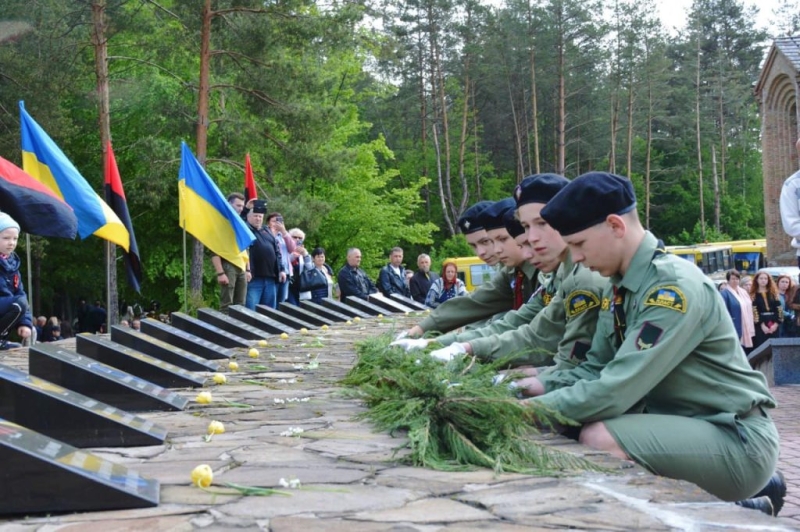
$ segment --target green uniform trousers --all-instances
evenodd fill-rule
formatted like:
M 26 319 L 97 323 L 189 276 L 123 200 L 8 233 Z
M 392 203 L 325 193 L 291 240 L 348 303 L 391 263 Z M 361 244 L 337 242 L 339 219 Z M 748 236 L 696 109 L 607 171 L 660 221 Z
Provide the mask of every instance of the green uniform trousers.
M 627 455 L 653 473 L 666 477 L 688 480 L 723 500 L 734 501 L 749 498 L 764 487 L 774 472 L 778 458 L 777 429 L 763 407 L 755 407 L 745 418 L 723 413 L 711 422 L 698 418 L 656 414 L 628 414 L 603 421 L 606 427 Z

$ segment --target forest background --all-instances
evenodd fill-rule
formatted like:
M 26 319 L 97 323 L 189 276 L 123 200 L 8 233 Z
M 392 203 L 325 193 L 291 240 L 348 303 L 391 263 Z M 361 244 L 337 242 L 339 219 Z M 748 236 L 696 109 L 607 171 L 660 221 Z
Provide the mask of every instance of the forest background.
M 430 252 L 436 265 L 446 256 L 472 255 L 454 224 L 461 212 L 476 200 L 506 198 L 521 179 L 535 172 L 556 172 L 571 178 L 593 169 L 627 175 L 636 187 L 642 220 L 669 244 L 764 236 L 764 218 L 759 115 L 752 88 L 772 38 L 799 33 L 797 0 L 779 0 L 769 32 L 756 27 L 755 9 L 738 0 L 693 0 L 684 29 L 666 31 L 654 0 L 431 0 L 275 1 L 219 0 L 211 4 L 207 169 L 223 193 L 243 190 L 245 154 L 250 152 L 260 195 L 293 226 L 306 230 L 306 248 L 322 246 L 335 270 L 342 266 L 348 246 L 361 248 L 364 268 L 374 277 L 393 245 L 404 247 L 406 264 L 414 269 L 418 252 Z M 19 99 L 99 192 L 103 174 L 91 8 L 106 9 L 111 133 L 144 268 L 142 295 L 131 292 L 120 275 L 120 300 L 160 303 L 162 310 L 177 310 L 183 303 L 183 234 L 178 224 L 177 182 L 181 139 L 196 148 L 203 7 L 201 0 L 3 0 L 2 18 L 20 25 L 19 35 L 0 44 L 0 155 L 20 164 Z M 31 246 L 35 314 L 71 316 L 78 297 L 104 300 L 106 274 L 102 239 L 68 241 L 32 237 Z M 208 259 L 195 280 L 203 290 L 193 305 L 215 304 L 218 290 Z

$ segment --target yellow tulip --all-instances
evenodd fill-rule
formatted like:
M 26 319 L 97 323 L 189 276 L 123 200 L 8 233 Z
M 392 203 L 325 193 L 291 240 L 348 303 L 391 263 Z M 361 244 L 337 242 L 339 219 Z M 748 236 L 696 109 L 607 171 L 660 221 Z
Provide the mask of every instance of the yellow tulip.
M 238 363 L 234 361 L 230 361 L 228 365 L 230 371 L 238 371 L 239 367 Z
M 213 381 L 217 384 L 222 385 L 220 384 L 224 384 L 228 381 L 227 380 L 226 376 L 220 373 L 215 373 L 212 377 Z
M 282 333 L 280 336 L 281 339 L 288 339 L 289 337 L 290 336 L 286 333 Z
M 268 345 L 267 341 L 262 339 L 263 340 L 259 340 L 258 343 L 259 347 L 267 347 Z
M 345 323 L 347 324 L 345 325 L 352 325 L 352 322 L 349 320 L 348 319 Z
M 321 330 L 327 330 L 330 328 L 325 324 L 324 323 L 321 327 Z
M 194 468 L 191 473 L 191 478 L 192 484 L 202 488 L 207 488 L 213 483 L 213 471 L 209 465 L 205 464 L 201 464 Z
M 353 318 L 353 321 L 357 323 L 361 321 L 360 317 L 357 316 Z
M 208 426 L 207 431 L 208 435 L 218 434 L 222 434 L 225 432 L 224 423 L 217 421 L 211 421 Z
M 207 391 L 199 392 L 195 399 L 197 403 L 204 404 L 210 404 L 213 400 L 211 393 Z
M 258 358 L 259 356 L 259 351 L 255 348 L 250 348 L 248 352 L 248 356 L 251 358 Z
M 302 334 L 306 334 L 308 333 L 308 329 L 304 327 L 300 329 L 300 333 Z

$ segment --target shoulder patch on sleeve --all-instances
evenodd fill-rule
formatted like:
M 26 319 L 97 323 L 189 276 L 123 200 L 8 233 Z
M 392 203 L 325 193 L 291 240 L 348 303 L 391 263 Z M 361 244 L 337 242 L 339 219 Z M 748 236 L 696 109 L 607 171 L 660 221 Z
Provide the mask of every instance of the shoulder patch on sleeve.
M 639 351 L 646 349 L 649 349 L 655 346 L 663 333 L 663 329 L 649 322 L 645 322 L 640 331 L 636 341 L 636 346 Z
M 672 309 L 684 313 L 686 312 L 687 302 L 683 292 L 675 286 L 659 286 L 650 290 L 645 298 L 644 306 L 657 306 Z
M 574 317 L 586 311 L 600 306 L 600 299 L 594 294 L 585 290 L 575 290 L 568 295 L 565 302 L 566 310 L 566 314 L 568 318 Z
M 590 348 L 590 344 L 586 342 L 580 341 L 576 341 L 573 346 L 573 348 L 570 353 L 570 360 L 577 361 L 581 362 L 586 360 L 586 356 Z

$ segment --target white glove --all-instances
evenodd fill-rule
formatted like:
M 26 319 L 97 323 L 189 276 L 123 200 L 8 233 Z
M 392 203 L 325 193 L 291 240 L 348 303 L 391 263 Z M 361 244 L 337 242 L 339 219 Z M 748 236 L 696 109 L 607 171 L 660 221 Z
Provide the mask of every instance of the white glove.
M 428 344 L 428 340 L 422 339 L 416 339 L 403 338 L 394 341 L 390 343 L 390 346 L 397 346 L 401 347 L 408 352 L 417 349 L 424 349 Z
M 398 333 L 394 339 L 394 341 L 400 340 L 406 338 L 408 335 L 408 331 L 400 331 L 402 332 Z
M 432 351 L 430 354 L 433 358 L 447 362 L 452 361 L 455 357 L 466 354 L 466 350 L 460 342 L 456 342 L 446 347 Z

